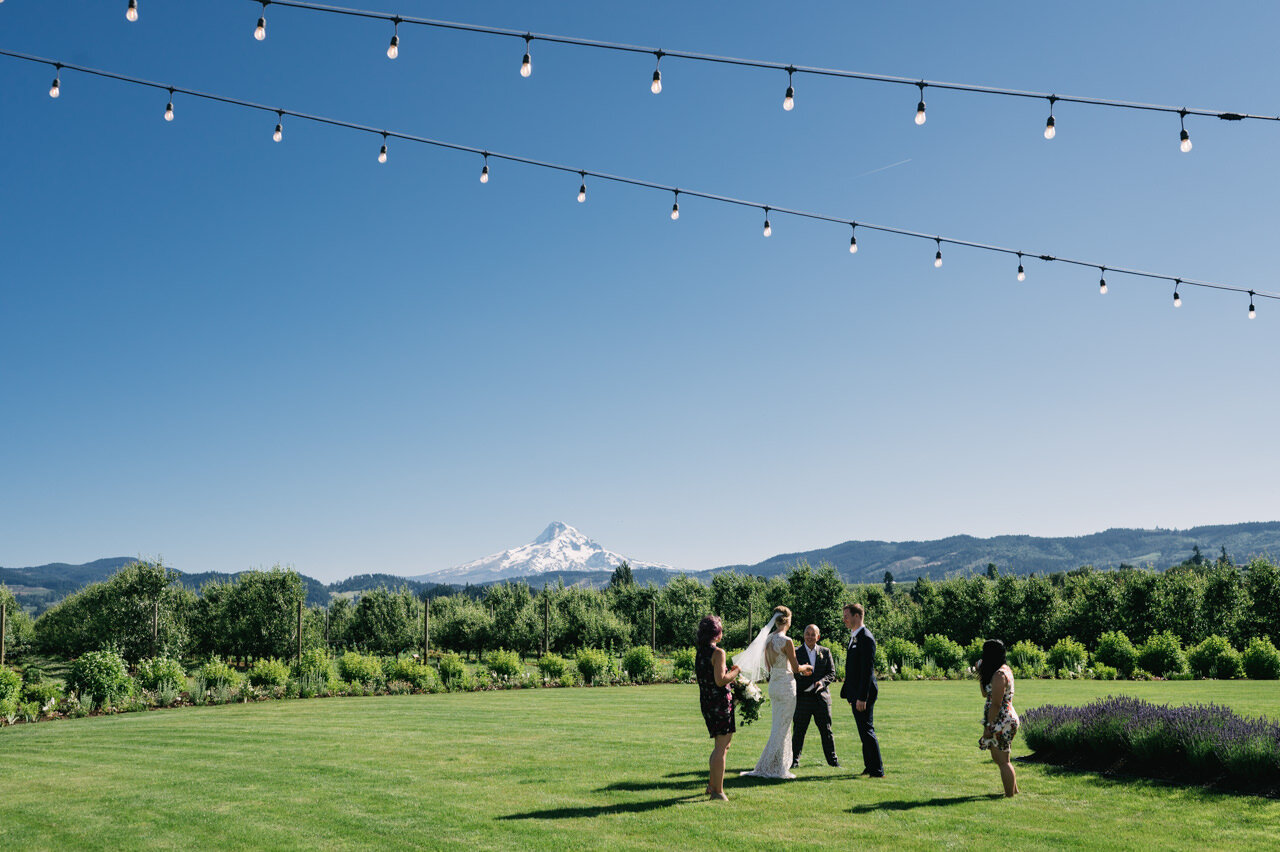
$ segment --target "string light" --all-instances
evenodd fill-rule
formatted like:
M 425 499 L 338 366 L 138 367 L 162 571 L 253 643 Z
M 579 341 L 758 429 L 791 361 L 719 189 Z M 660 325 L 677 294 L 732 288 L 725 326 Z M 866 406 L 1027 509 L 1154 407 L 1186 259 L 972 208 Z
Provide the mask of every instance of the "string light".
M 136 22 L 138 19 L 138 11 L 137 0 L 129 0 L 126 15 L 126 20 L 130 22 Z
M 1180 148 L 1181 152 L 1186 153 L 1191 151 L 1193 146 L 1188 132 L 1185 128 L 1185 118 L 1187 111 L 1184 107 L 1179 113 L 1181 130 L 1180 135 Z
M 262 7 L 262 13 L 258 20 L 254 33 L 254 38 L 259 41 L 265 40 L 266 36 L 266 26 L 265 9 L 271 0 L 260 0 Z
M 1026 277 L 1025 269 L 1022 262 L 1023 256 L 1021 252 L 1017 254 L 1019 262 L 1016 278 L 1018 282 L 1024 282 Z
M 943 264 L 942 255 L 940 248 L 941 243 L 940 238 L 935 238 L 935 241 L 937 248 L 933 265 L 936 268 L 941 268 Z
M 394 30 L 386 54 L 388 58 L 393 60 L 397 58 L 399 54 L 399 45 L 398 26 L 402 19 L 398 18 L 393 18 Z
M 858 247 L 856 235 L 856 231 L 857 223 L 851 223 L 851 238 L 849 246 L 849 254 L 856 254 L 858 251 Z
M 1248 319 L 1256 319 L 1256 310 L 1253 302 L 1253 298 L 1256 293 L 1252 290 L 1249 291 L 1250 302 L 1248 310 Z
M 679 205 L 678 200 L 679 190 L 677 189 L 673 191 L 674 201 L 671 212 L 670 217 L 673 221 L 678 220 L 680 216 Z
M 662 90 L 662 78 L 660 68 L 660 61 L 664 54 L 661 50 L 655 52 L 656 60 L 650 90 L 654 94 L 660 94 Z
M 925 124 L 927 120 L 925 103 L 924 98 L 924 90 L 927 84 L 922 81 L 917 83 L 920 93 L 920 99 L 917 106 L 917 110 L 914 121 L 917 126 L 921 126 Z
M 189 89 L 179 88 L 83 66 L 65 64 L 51 59 L 0 50 L 0 55 L 54 67 L 55 75 L 50 93 L 54 98 L 60 95 L 60 72 L 65 67 L 78 72 L 140 86 L 168 91 L 172 103 L 173 95 L 179 92 L 186 96 L 250 109 L 274 112 L 279 117 L 272 138 L 278 142 L 282 139 L 284 110 L 230 97 Z M 1105 293 L 1105 274 L 1108 270 L 1136 277 L 1173 282 L 1178 296 L 1182 285 L 1248 294 L 1256 317 L 1255 296 L 1280 300 L 1280 294 L 1247 290 L 1238 286 L 1186 279 L 1130 268 L 1104 266 L 1090 261 L 1039 254 L 1039 259 L 1098 269 L 1102 275 L 1099 282 L 1100 290 Z M 509 154 L 498 154 L 468 146 L 425 137 L 396 133 L 398 138 L 443 149 L 484 155 L 486 167 L 491 156 L 535 167 L 561 171 L 576 171 L 582 178 L 580 197 L 585 201 L 585 178 L 588 172 L 545 161 Z M 771 235 L 770 215 L 776 209 L 753 201 L 693 190 L 680 190 L 650 181 L 591 171 L 592 177 L 633 186 L 676 193 L 680 192 L 724 204 L 761 209 L 765 211 L 765 236 Z M 861 223 L 801 209 L 780 208 L 781 212 L 809 220 L 846 224 L 917 239 L 933 239 L 938 247 L 934 260 L 940 260 L 942 237 L 884 225 Z M 391 132 L 334 118 L 290 111 L 293 117 L 322 124 L 383 135 L 385 146 Z M 986 251 L 1017 255 L 1020 269 L 1025 256 L 1023 252 L 994 245 L 948 237 L 947 242 Z M 852 253 L 856 240 L 851 233 L 850 249 Z
M 488 154 L 486 151 L 483 155 L 484 159 L 484 164 L 479 179 L 482 184 L 485 184 L 489 182 L 489 175 Z
M 1050 111 L 1043 134 L 1046 140 L 1052 140 L 1056 135 L 1056 124 L 1054 114 L 1054 105 L 1057 99 L 1056 96 L 1051 95 L 1048 99 L 1050 107 Z
M 1175 279 L 1175 284 L 1173 296 L 1173 304 L 1175 308 L 1181 307 L 1182 303 L 1181 297 L 1179 291 L 1180 279 Z
M 49 97 L 56 99 L 60 97 L 60 71 L 63 66 L 59 64 L 55 66 L 55 77 L 51 85 L 49 92 Z
M 520 76 L 527 78 L 531 76 L 531 36 L 526 34 L 524 37 L 526 48 L 524 53 L 520 70 Z
M 173 93 L 173 89 L 169 88 L 169 98 L 164 115 L 164 120 L 167 122 L 172 122 L 174 117 Z
M 577 201 L 580 203 L 584 203 L 586 199 L 585 172 L 580 172 L 581 182 L 577 197 Z
M 769 218 L 770 207 L 766 206 L 763 209 L 765 216 L 762 233 L 764 237 L 769 238 L 773 232 Z
M 783 106 L 784 111 L 792 111 L 794 107 L 794 88 L 792 84 L 792 78 L 795 71 L 794 67 L 787 67 L 788 77 L 788 86 L 784 97 Z
M 1099 267 L 1100 273 L 1099 289 L 1100 295 L 1105 295 L 1108 291 L 1108 287 L 1105 278 L 1106 267 Z
M 385 164 L 388 159 L 387 132 L 382 132 L 383 141 L 377 159 L 378 163 Z

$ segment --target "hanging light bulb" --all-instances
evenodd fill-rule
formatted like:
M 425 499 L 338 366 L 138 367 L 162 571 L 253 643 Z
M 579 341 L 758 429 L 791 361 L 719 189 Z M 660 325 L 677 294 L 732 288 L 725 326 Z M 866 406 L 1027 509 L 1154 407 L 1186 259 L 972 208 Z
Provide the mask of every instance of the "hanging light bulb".
M 523 57 L 520 72 L 521 77 L 529 78 L 531 74 L 531 37 L 527 35 L 525 37 L 526 46 L 526 50 Z
M 1256 319 L 1256 311 L 1253 299 L 1255 292 L 1251 290 L 1249 291 L 1250 301 L 1248 312 L 1248 319 Z
M 259 41 L 265 40 L 266 34 L 265 3 L 264 6 L 263 13 L 258 20 L 254 33 L 254 38 Z
M 765 216 L 762 233 L 765 238 L 770 237 L 772 233 L 771 223 L 768 217 L 770 209 L 769 207 L 764 207 Z
M 1105 280 L 1105 267 L 1101 267 L 1100 272 L 1099 291 L 1101 296 L 1107 294 L 1108 290 L 1107 284 Z
M 274 142 L 281 142 L 283 137 L 283 128 L 282 123 L 283 115 L 283 111 L 277 111 L 278 117 L 278 122 L 274 130 L 272 137 Z
M 678 199 L 678 190 L 674 190 L 674 201 L 670 216 L 673 221 L 678 220 L 680 215 Z
M 935 268 L 939 268 L 943 265 L 942 254 L 940 248 L 940 238 L 934 238 L 937 245 L 937 249 L 933 265 Z
M 480 176 L 480 182 L 483 184 L 489 182 L 489 177 L 488 154 L 484 153 L 484 164 Z
M 788 68 L 788 86 L 784 97 L 783 108 L 786 111 L 792 111 L 794 107 L 794 88 L 792 84 L 792 76 L 795 70 L 792 66 Z
M 1022 253 L 1018 253 L 1019 264 L 1017 269 L 1017 273 L 1016 277 L 1018 282 L 1024 282 L 1026 277 L 1025 270 L 1022 261 L 1023 257 Z
M 849 246 L 849 253 L 856 254 L 858 250 L 858 246 L 856 236 L 856 223 L 851 223 L 851 238 Z
M 387 162 L 388 156 L 387 135 L 384 131 L 383 135 L 383 143 L 377 158 L 378 163 L 383 164 Z
M 394 34 L 391 39 L 390 44 L 386 52 L 389 59 L 396 59 L 399 54 L 399 41 L 398 34 Z
M 49 96 L 55 99 L 60 97 L 60 73 L 61 65 L 56 65 L 55 77 L 51 85 L 49 92 Z
M 1175 287 L 1173 297 L 1173 304 L 1175 308 L 1181 307 L 1182 301 L 1179 292 L 1180 279 L 1175 279 Z
M 1190 152 L 1193 146 L 1188 132 L 1185 128 L 1185 118 L 1187 111 L 1185 108 L 1179 111 L 1181 128 L 1180 137 L 1180 151 L 1184 153 Z
M 652 78 L 650 89 L 653 94 L 660 94 L 662 90 L 662 80 L 660 68 L 659 68 L 661 59 L 665 54 L 660 50 L 655 52 L 656 59 L 655 68 Z
M 138 19 L 138 13 L 137 0 L 129 0 L 126 16 L 127 21 L 132 22 L 136 22 Z
M 586 201 L 585 172 L 580 172 L 581 182 L 577 197 L 577 202 L 582 203 Z
M 174 115 L 174 107 L 172 99 L 173 95 L 173 89 L 169 89 L 169 98 L 164 115 L 164 119 L 167 123 L 173 121 Z
M 927 119 L 926 112 L 926 108 L 924 98 L 924 89 L 926 84 L 922 82 L 917 84 L 920 91 L 920 99 L 917 106 L 917 110 L 914 121 L 917 126 L 925 125 Z
M 1053 94 L 1048 98 L 1050 106 L 1050 112 L 1045 127 L 1043 136 L 1047 140 L 1052 140 L 1056 135 L 1056 124 L 1053 112 L 1055 103 L 1057 99 Z

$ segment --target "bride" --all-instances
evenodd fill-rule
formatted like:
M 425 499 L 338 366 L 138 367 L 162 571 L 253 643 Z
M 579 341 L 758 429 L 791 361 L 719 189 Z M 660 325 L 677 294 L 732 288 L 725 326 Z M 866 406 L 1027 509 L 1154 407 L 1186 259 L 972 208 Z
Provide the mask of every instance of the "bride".
M 808 674 L 812 672 L 812 666 L 798 664 L 793 641 L 786 634 L 791 624 L 791 612 L 785 605 L 774 608 L 773 616 L 745 651 L 733 658 L 733 662 L 741 668 L 742 675 L 755 682 L 768 676 L 772 719 L 770 737 L 754 769 L 740 775 L 760 777 L 792 779 L 797 777 L 789 771 L 792 761 L 791 727 L 796 705 L 795 674 Z

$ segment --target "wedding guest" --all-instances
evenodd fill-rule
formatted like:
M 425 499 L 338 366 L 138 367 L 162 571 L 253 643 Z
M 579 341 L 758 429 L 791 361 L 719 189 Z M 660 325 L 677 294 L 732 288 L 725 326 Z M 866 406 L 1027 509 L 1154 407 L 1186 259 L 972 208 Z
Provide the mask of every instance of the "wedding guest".
M 982 657 L 978 665 L 980 689 L 986 700 L 984 710 L 984 730 L 978 744 L 979 749 L 989 749 L 993 760 L 999 768 L 1006 797 L 1012 797 L 1019 792 L 1015 770 L 1011 762 L 1011 743 L 1019 728 L 1020 721 L 1012 703 L 1014 692 L 1014 680 L 1012 672 L 1006 663 L 1006 650 L 1001 640 L 988 640 L 984 643 Z
M 712 800 L 727 800 L 723 787 L 726 758 L 733 734 L 736 730 L 732 684 L 739 674 L 739 666 L 726 667 L 726 652 L 716 645 L 724 633 L 720 617 L 708 615 L 702 618 L 698 626 L 696 638 L 695 673 L 699 685 L 701 709 L 709 734 L 715 741 L 709 761 L 709 783 L 706 791 Z

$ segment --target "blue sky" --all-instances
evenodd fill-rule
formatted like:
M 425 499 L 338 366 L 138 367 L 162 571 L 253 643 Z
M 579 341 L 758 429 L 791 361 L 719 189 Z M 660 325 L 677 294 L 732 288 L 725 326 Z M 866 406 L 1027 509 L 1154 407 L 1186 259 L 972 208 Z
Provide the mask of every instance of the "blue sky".
M 575 204 L 577 177 L 497 161 L 482 187 L 479 158 L 392 140 L 388 164 L 375 162 L 380 137 L 286 119 L 284 143 L 271 143 L 272 115 L 176 97 L 176 121 L 161 120 L 166 94 L 64 71 L 61 98 L 50 100 L 48 68 L 0 58 L 0 566 L 142 554 L 192 572 L 287 564 L 325 580 L 371 571 L 422 574 L 526 542 L 557 519 L 632 557 L 697 570 L 855 539 L 927 539 L 958 533 L 1076 535 L 1114 526 L 1173 527 L 1279 518 L 1275 375 L 1280 302 L 1259 300 L 1257 320 L 1246 320 L 1247 297 L 1187 288 L 1176 311 L 1166 284 L 1111 275 L 1103 298 L 1093 270 L 1030 262 L 1022 285 L 1009 258 L 953 247 L 934 270 L 932 243 L 866 232 L 850 256 L 847 228 L 774 215 L 772 238 L 761 237 L 759 212 L 686 198 L 674 223 L 667 194 L 592 181 L 587 204 Z M 400 58 L 385 58 L 389 25 L 270 6 L 267 41 L 252 40 L 256 3 L 140 1 L 140 21 L 125 23 L 125 1 L 11 0 L 0 6 L 0 47 L 166 83 L 579 167 L 943 235 L 1274 291 L 1278 124 L 1189 118 L 1194 152 L 1178 152 L 1176 117 L 1059 103 L 1057 139 L 1043 140 L 1044 102 L 930 90 L 927 125 L 914 126 L 914 88 L 798 76 L 795 111 L 781 110 L 784 73 L 664 60 L 662 95 L 649 93 L 652 59 L 535 42 L 533 76 L 519 77 L 520 41 L 403 27 Z M 1273 114 L 1275 4 L 1110 4 L 820 4 L 799 13 L 766 3 L 369 3 L 364 8 L 541 32 L 937 80 Z

